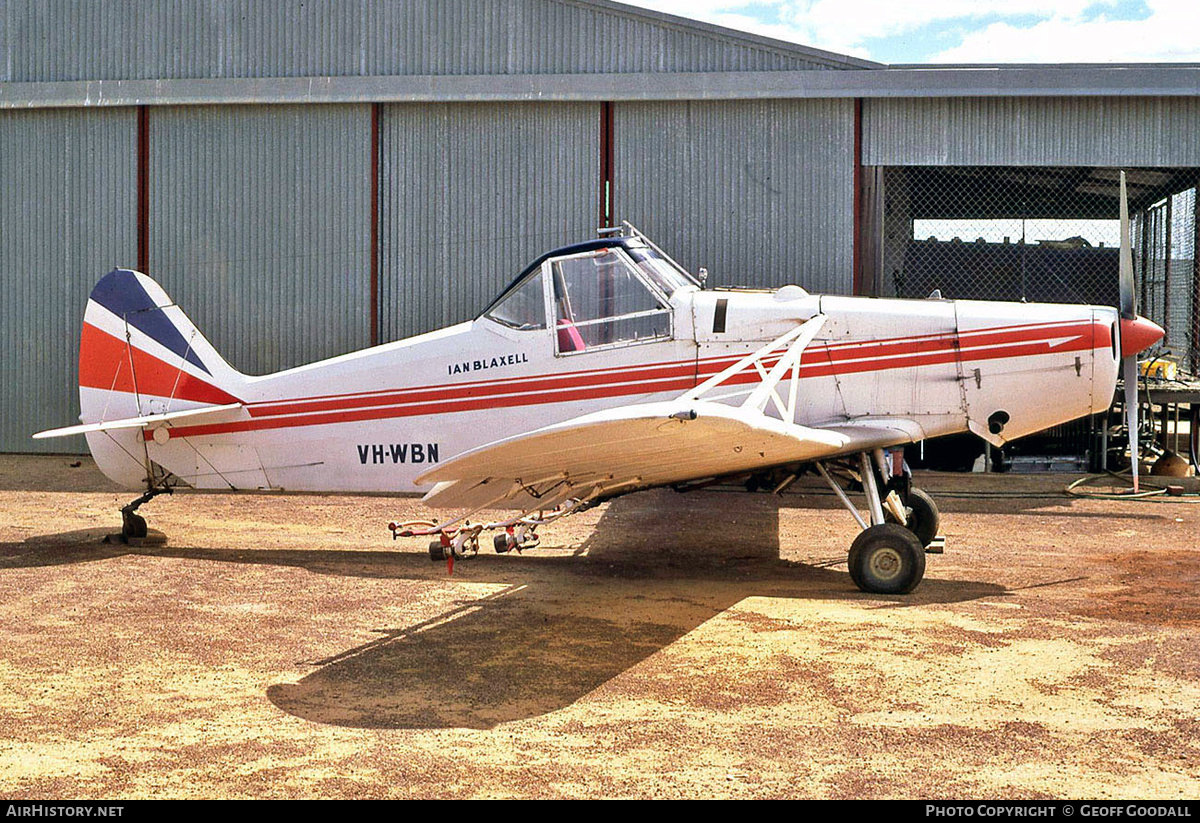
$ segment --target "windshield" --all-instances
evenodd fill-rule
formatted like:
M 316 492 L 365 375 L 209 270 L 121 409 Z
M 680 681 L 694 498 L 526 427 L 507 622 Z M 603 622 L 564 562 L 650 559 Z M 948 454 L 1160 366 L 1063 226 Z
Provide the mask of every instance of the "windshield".
M 696 285 L 695 281 L 685 272 L 652 248 L 646 247 L 627 247 L 627 251 L 644 275 L 658 286 L 668 296 L 681 287 L 689 285 Z

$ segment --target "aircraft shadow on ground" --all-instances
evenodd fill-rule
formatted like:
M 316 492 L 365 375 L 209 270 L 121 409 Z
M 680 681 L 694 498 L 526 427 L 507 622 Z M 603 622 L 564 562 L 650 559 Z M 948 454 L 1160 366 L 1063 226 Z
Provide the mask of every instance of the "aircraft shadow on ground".
M 92 528 L 47 535 L 34 535 L 22 541 L 0 543 L 0 569 L 13 568 L 29 568 L 76 564 L 114 558 L 130 553 L 125 545 L 105 543 L 105 537 L 120 529 L 106 528 Z
M 490 728 L 505 722 L 543 715 L 569 705 L 746 598 L 755 596 L 865 602 L 871 608 L 903 608 L 1005 595 L 1003 587 L 988 583 L 927 579 L 914 594 L 902 597 L 866 595 L 855 589 L 846 572 L 844 550 L 830 550 L 830 557 L 802 564 L 781 558 L 779 509 L 787 504 L 770 495 L 738 496 L 713 493 L 682 498 L 665 491 L 625 497 L 610 504 L 588 540 L 571 554 L 504 556 L 485 553 L 460 565 L 461 580 L 508 583 L 507 588 L 417 624 L 382 629 L 373 641 L 308 664 L 315 669 L 296 683 L 270 686 L 267 697 L 284 712 L 316 722 L 360 728 Z M 138 548 L 100 542 L 109 529 L 90 529 L 0 545 L 0 568 L 48 566 L 133 555 L 304 568 L 310 572 L 348 577 L 444 580 L 445 568 L 417 552 L 216 548 L 167 546 Z
M 982 583 L 929 580 L 909 598 L 863 595 L 853 587 L 839 557 L 815 566 L 780 560 L 778 510 L 774 504 L 742 507 L 747 524 L 734 535 L 712 533 L 718 515 L 691 507 L 665 538 L 661 528 L 648 528 L 656 516 L 654 503 L 628 498 L 611 505 L 578 556 L 533 559 L 522 583 L 419 625 L 382 631 L 378 639 L 315 664 L 319 667 L 297 683 L 271 686 L 267 696 L 284 712 L 320 723 L 371 728 L 490 728 L 500 723 L 546 714 L 571 704 L 747 597 L 758 596 L 867 601 L 877 608 L 1003 595 L 1003 587 Z M 512 568 L 503 557 L 472 561 Z

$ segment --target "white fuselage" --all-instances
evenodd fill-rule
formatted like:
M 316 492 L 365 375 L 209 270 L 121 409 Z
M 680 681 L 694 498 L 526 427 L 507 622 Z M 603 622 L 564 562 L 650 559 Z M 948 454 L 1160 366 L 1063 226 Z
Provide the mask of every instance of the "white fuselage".
M 687 285 L 671 295 L 672 337 L 556 353 L 554 328 L 518 330 L 484 317 L 450 328 L 274 374 L 246 379 L 239 392 L 248 418 L 228 422 L 175 427 L 154 439 L 135 431 L 87 436 L 102 470 L 128 486 L 142 485 L 146 473 L 135 457 L 144 447 L 152 460 L 196 487 L 379 492 L 419 492 L 414 478 L 470 448 L 613 406 L 671 399 L 819 312 L 830 318 L 802 357 L 797 423 L 815 427 L 867 417 L 904 417 L 920 428 L 916 439 L 972 430 L 997 443 L 1108 408 L 1116 381 L 1115 310 L 1099 307 L 929 300 L 899 300 L 809 295 L 792 286 L 778 291 L 702 291 Z

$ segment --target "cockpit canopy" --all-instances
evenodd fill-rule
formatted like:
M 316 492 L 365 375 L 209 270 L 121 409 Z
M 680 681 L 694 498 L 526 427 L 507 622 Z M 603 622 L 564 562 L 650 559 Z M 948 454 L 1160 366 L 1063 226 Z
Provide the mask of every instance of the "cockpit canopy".
M 581 244 L 551 252 L 529 267 L 482 315 L 507 327 L 523 331 L 544 330 L 551 323 L 556 331 L 556 349 L 559 354 L 672 337 L 671 295 L 680 288 L 697 285 L 687 273 L 639 237 L 623 237 Z

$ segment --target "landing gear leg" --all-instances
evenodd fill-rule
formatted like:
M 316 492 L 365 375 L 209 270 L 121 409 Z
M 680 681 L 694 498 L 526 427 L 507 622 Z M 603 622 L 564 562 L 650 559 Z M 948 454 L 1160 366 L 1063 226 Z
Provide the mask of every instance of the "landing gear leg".
M 867 593 L 900 594 L 911 592 L 923 579 L 925 568 L 925 550 L 920 538 L 906 527 L 896 522 L 885 522 L 898 502 L 894 499 L 886 508 L 870 453 L 862 453 L 859 462 L 859 470 L 870 519 L 870 524 L 862 517 L 841 488 L 828 473 L 822 464 L 817 463 L 816 468 L 863 529 L 852 543 L 848 558 L 849 573 L 856 586 Z M 909 490 L 909 499 L 913 501 L 912 490 Z M 881 467 L 886 461 L 879 459 Z M 900 513 L 907 514 L 908 507 Z

